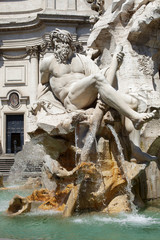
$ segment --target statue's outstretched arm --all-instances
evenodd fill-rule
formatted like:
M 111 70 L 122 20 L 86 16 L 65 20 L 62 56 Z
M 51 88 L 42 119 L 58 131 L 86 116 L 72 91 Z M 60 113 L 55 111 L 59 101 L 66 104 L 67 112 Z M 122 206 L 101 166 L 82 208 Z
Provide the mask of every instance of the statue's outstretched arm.
M 123 59 L 124 53 L 122 52 L 123 48 L 122 46 L 117 46 L 117 47 L 114 54 L 112 59 L 111 64 L 108 71 L 106 73 L 107 80 L 110 84 L 112 87 L 115 78 L 116 72 L 118 68 L 120 63 L 121 63 Z

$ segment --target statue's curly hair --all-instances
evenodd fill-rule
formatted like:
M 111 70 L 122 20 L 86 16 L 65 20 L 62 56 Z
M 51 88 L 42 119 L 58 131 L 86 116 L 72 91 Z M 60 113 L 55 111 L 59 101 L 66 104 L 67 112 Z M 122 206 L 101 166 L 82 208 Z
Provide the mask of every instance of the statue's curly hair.
M 52 44 L 54 45 L 54 41 L 57 39 L 61 40 L 62 42 L 67 43 L 72 47 L 74 44 L 73 45 L 73 40 L 71 35 L 68 31 L 64 30 L 62 30 L 57 28 L 51 32 L 49 36 Z

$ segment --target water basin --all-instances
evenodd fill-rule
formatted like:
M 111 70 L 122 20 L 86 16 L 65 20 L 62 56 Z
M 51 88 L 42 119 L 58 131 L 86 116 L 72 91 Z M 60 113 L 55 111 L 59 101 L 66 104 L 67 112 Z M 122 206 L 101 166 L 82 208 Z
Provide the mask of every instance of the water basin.
M 32 208 L 30 213 L 25 214 L 18 216 L 12 217 L 7 215 L 5 211 L 8 207 L 9 202 L 16 193 L 22 196 L 26 196 L 30 194 L 31 190 L 13 190 L 6 190 L 0 191 L 0 239 L 34 240 L 122 240 L 126 239 L 133 240 L 159 240 L 160 232 L 160 202 L 149 203 L 149 207 L 139 213 L 135 214 L 127 214 L 123 213 L 115 216 L 110 216 L 106 214 L 85 214 L 80 216 L 76 216 L 69 218 L 63 218 L 61 214 L 57 212 L 53 211 L 37 211 L 37 208 Z

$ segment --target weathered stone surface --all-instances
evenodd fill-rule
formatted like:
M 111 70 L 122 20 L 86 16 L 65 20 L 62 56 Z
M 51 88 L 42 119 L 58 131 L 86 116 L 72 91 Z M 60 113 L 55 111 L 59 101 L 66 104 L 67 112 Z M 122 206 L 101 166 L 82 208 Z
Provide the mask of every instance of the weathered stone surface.
M 63 216 L 66 217 L 70 217 L 73 213 L 75 209 L 76 204 L 79 196 L 80 184 L 75 185 L 77 186 L 73 186 L 71 191 L 66 205 L 63 212 Z
M 39 190 L 34 190 L 34 192 L 29 196 L 26 198 L 30 201 L 46 201 L 50 199 L 52 197 L 53 193 L 52 194 L 49 190 L 45 189 L 41 189 Z
M 65 187 L 65 188 L 61 190 L 62 189 L 58 189 L 55 191 L 50 191 L 46 189 L 35 190 L 31 195 L 26 198 L 30 201 L 36 201 L 43 202 L 39 207 L 39 209 L 48 210 L 64 211 L 66 204 L 67 199 L 69 194 L 74 188 L 73 184 L 70 184 Z
M 102 68 L 109 65 L 114 49 L 118 44 L 122 44 L 125 55 L 123 60 L 123 64 L 119 70 L 118 75 L 118 88 L 124 92 L 136 95 L 140 101 L 140 108 L 142 105 L 142 101 L 146 103 L 149 107 L 149 99 L 157 95 L 157 99 L 159 99 L 159 95 L 160 86 L 158 80 L 158 64 L 159 52 L 156 50 L 160 48 L 158 39 L 159 39 L 158 23 L 160 18 L 159 7 L 159 0 L 154 1 L 147 4 L 143 3 L 140 7 L 139 1 L 132 1 L 135 7 L 131 7 L 131 10 L 128 21 L 124 24 L 123 23 L 121 17 L 122 12 L 124 12 L 124 6 L 122 5 L 122 1 L 116 1 L 116 7 L 114 7 L 115 3 L 109 3 L 105 13 L 94 26 L 88 41 L 88 45 L 96 49 L 101 49 L 102 53 L 100 64 Z M 154 75 L 154 81 L 156 85 L 155 89 L 151 81 L 149 80 L 152 75 Z M 152 103 L 156 104 L 160 101 L 153 100 Z M 125 1 L 126 6 L 129 1 Z M 126 13 L 130 11 L 130 10 L 126 9 Z M 115 26 L 113 31 L 112 25 Z M 142 111 L 142 108 L 139 110 Z
M 150 1 L 146 6 L 144 5 L 133 15 L 132 19 L 133 23 L 128 36 L 129 41 L 133 42 L 146 44 L 151 47 L 155 47 L 160 48 L 160 44 L 158 40 L 153 36 L 155 36 L 155 32 L 157 28 L 160 23 L 160 7 L 158 3 L 160 1 Z M 152 38 L 149 37 L 152 36 Z
M 49 116 L 44 117 L 38 120 L 37 124 L 39 128 L 48 133 L 51 135 L 55 135 L 66 134 L 70 132 L 71 131 L 73 131 L 73 127 L 71 126 L 72 120 L 72 116 L 67 113 L 65 114 Z
M 133 162 L 129 162 L 125 161 L 124 164 L 125 174 L 127 178 L 128 179 L 132 181 L 133 180 L 134 180 L 139 177 L 144 170 L 145 170 L 146 166 L 146 164 L 138 164 Z
M 120 195 L 116 197 L 111 201 L 107 207 L 107 208 L 104 209 L 103 212 L 106 212 L 110 214 L 116 214 L 122 212 L 131 212 L 131 208 L 129 200 L 127 195 L 126 194 L 124 195 Z
M 24 185 L 17 187 L 20 189 L 31 189 L 40 188 L 42 186 L 42 182 L 40 177 L 36 177 L 36 178 L 29 177 Z
M 7 209 L 7 213 L 14 216 L 24 213 L 29 212 L 31 209 L 31 202 L 26 198 L 22 197 L 18 195 L 15 195 L 13 199 L 11 200 L 9 204 L 9 208 Z

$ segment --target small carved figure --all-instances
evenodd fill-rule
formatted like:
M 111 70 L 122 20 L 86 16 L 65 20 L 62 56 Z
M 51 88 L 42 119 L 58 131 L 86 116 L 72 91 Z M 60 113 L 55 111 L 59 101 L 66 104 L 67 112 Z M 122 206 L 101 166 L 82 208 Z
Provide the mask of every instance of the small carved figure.
M 83 55 L 74 53 L 74 46 L 71 34 L 67 31 L 57 29 L 51 32 L 50 36 L 54 51 L 54 54 L 50 56 L 43 59 L 40 69 L 41 73 L 41 83 L 45 84 L 49 83 L 52 90 L 54 94 L 61 102 L 68 111 L 74 111 L 80 109 L 85 109 L 89 107 L 96 99 L 98 94 L 99 94 L 104 103 L 114 108 L 121 114 L 130 119 L 136 129 L 140 129 L 144 123 L 150 120 L 155 117 L 156 111 L 149 113 L 139 113 L 133 110 L 132 107 L 134 104 L 135 99 L 128 95 L 120 93 L 121 92 L 117 91 L 111 86 L 115 77 L 116 72 L 121 61 L 123 57 L 123 53 L 120 50 L 113 59 L 109 70 L 104 69 L 100 70 L 96 64 L 89 58 Z

